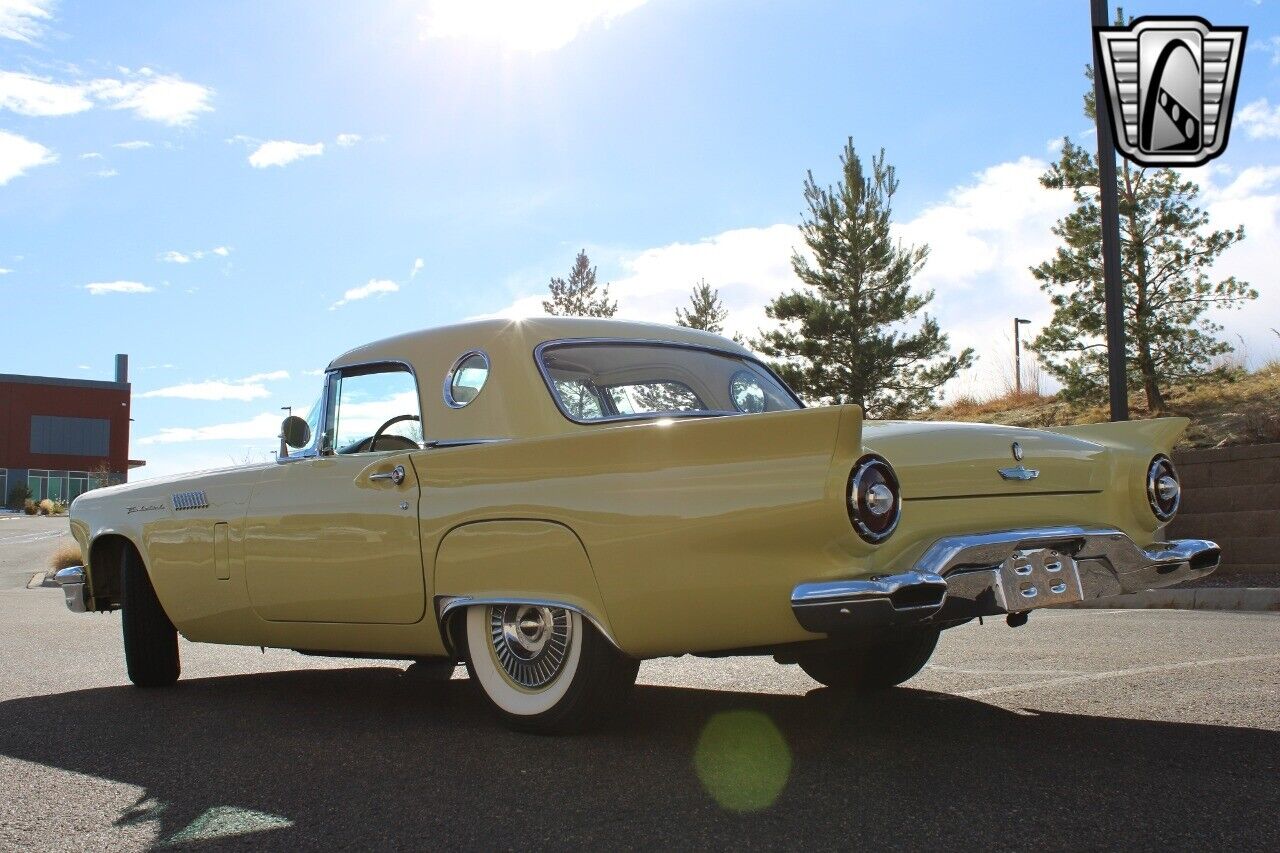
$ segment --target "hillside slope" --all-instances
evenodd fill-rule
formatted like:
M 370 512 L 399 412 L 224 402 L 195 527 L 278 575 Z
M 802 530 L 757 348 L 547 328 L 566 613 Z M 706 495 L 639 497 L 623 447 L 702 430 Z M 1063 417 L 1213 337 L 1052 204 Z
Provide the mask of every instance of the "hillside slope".
M 1234 381 L 1210 384 L 1192 389 L 1174 386 L 1167 395 L 1168 414 L 1190 417 L 1192 423 L 1178 448 L 1228 446 L 1280 442 L 1280 363 L 1273 363 L 1255 373 L 1243 375 Z M 964 400 L 922 413 L 919 419 L 967 421 L 1034 427 L 1102 422 L 1108 419 L 1107 407 L 1074 405 L 1053 397 L 1026 394 L 1006 396 L 986 401 Z M 1149 417 L 1141 394 L 1131 397 L 1131 418 L 1138 419 Z

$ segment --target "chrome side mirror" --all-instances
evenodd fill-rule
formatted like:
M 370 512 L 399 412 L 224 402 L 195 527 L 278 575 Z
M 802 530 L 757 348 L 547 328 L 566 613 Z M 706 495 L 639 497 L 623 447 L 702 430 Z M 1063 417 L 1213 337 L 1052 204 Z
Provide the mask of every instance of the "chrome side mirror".
M 288 448 L 302 448 L 307 446 L 311 439 L 311 432 L 309 424 L 302 418 L 291 414 L 283 420 L 281 428 L 281 448 L 280 455 L 283 457 L 288 455 Z

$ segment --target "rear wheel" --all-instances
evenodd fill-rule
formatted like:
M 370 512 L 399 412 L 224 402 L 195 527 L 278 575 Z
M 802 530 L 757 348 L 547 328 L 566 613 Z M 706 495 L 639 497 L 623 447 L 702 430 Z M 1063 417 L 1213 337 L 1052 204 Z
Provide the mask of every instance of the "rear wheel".
M 939 630 L 929 630 L 901 639 L 846 650 L 812 653 L 800 656 L 797 662 L 807 675 L 819 682 L 832 688 L 867 690 L 893 687 L 911 678 L 923 668 L 933 653 L 939 638 Z
M 180 675 L 180 664 L 176 630 L 161 606 L 142 561 L 130 546 L 122 549 L 121 584 L 121 606 L 124 648 L 129 679 L 138 687 L 158 687 L 172 685 Z
M 602 720 L 620 705 L 634 684 L 640 662 L 622 655 L 587 619 L 569 609 L 525 604 L 502 604 L 470 606 L 465 615 L 466 663 L 472 679 L 507 725 L 517 730 L 545 734 L 578 732 Z

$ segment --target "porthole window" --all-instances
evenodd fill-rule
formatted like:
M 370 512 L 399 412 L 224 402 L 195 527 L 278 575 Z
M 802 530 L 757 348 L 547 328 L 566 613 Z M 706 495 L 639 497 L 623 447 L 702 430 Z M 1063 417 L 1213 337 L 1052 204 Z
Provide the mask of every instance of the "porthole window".
M 463 408 L 479 395 L 489 375 L 490 365 L 487 355 L 479 350 L 469 352 L 460 357 L 446 377 L 444 391 L 445 402 L 452 408 Z
M 765 391 L 756 375 L 748 370 L 740 370 L 733 374 L 729 382 L 730 399 L 737 410 L 744 413 L 759 413 L 766 410 L 766 396 Z

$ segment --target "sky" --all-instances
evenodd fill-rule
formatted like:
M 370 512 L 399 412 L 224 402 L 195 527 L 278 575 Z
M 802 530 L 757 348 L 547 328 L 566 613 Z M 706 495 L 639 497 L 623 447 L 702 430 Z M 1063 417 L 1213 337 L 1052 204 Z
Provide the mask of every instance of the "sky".
M 350 4 L 222 2 L 216 4 L 0 0 L 0 372 L 111 379 L 115 352 L 129 353 L 134 394 L 131 458 L 148 462 L 132 479 L 264 458 L 275 448 L 282 405 L 309 408 L 329 359 L 369 340 L 480 316 L 538 314 L 549 277 L 565 274 L 584 247 L 627 318 L 671 322 L 699 278 L 720 289 L 732 332 L 753 333 L 765 322 L 764 303 L 797 284 L 790 267 L 808 169 L 823 183 L 834 181 L 846 137 L 867 157 L 883 147 L 901 182 L 894 213 L 897 236 L 932 249 L 917 286 L 937 291 L 931 308 L 955 347 L 975 346 L 980 359 L 947 393 L 990 393 L 1011 380 L 1012 317 L 1029 317 L 1031 336 L 1052 316 L 1048 301 L 1026 269 L 1054 252 L 1053 223 L 1071 204 L 1037 182 L 1064 136 L 1094 144 L 1080 106 L 1091 49 L 1086 0 L 873 3 L 838 0 L 395 0 Z M 1268 0 L 1126 3 L 1125 14 L 1201 14 L 1216 24 L 1250 26 L 1229 149 L 1209 166 L 1191 171 L 1215 227 L 1245 226 L 1248 238 L 1223 256 L 1217 269 L 1250 281 L 1262 294 L 1254 305 L 1219 317 L 1240 358 L 1252 366 L 1280 356 L 1280 281 L 1280 4 Z

